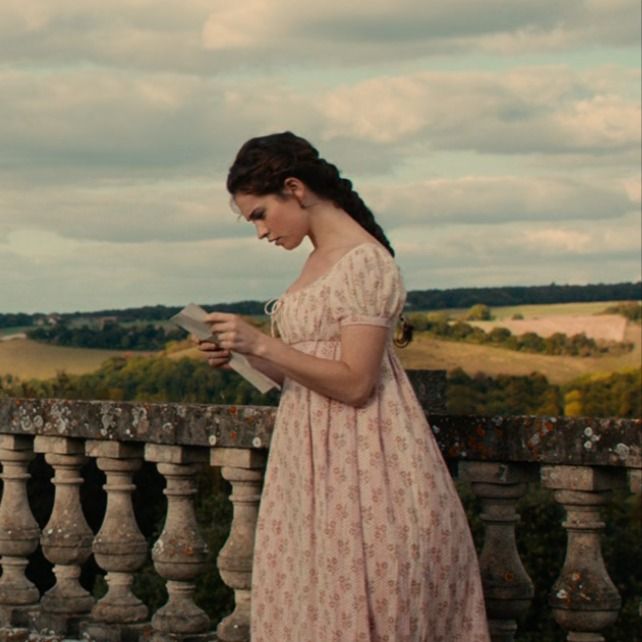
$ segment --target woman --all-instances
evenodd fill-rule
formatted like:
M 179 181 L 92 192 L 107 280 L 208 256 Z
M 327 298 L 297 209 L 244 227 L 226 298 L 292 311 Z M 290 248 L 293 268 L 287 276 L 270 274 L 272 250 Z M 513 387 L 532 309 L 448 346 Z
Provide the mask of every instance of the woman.
M 257 236 L 291 251 L 308 238 L 314 247 L 297 279 L 270 310 L 280 337 L 268 336 L 234 315 L 216 312 L 208 316 L 219 342 L 199 344 L 213 367 L 225 366 L 231 349 L 246 354 L 255 366 L 284 385 L 273 435 L 257 527 L 252 584 L 252 642 L 489 642 L 477 560 L 463 509 L 425 417 L 393 349 L 392 332 L 405 300 L 405 291 L 386 236 L 351 184 L 305 140 L 289 132 L 251 139 L 240 149 L 226 181 L 236 209 L 256 228 Z

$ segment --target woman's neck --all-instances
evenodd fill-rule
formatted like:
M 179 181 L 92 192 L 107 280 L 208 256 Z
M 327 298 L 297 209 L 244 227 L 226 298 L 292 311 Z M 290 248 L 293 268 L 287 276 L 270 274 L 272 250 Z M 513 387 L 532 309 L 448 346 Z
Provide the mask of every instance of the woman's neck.
M 321 253 L 330 252 L 337 248 L 349 246 L 366 241 L 372 236 L 346 212 L 330 203 L 321 202 L 309 206 L 309 226 L 308 235 L 314 248 L 313 253 Z

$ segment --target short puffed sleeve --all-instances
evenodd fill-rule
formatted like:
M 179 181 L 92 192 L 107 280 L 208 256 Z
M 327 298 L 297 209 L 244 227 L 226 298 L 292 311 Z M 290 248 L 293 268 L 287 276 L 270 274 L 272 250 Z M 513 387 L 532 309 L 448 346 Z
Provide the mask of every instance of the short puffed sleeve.
M 362 324 L 389 327 L 394 324 L 403 307 L 406 294 L 397 265 L 392 257 L 383 247 L 369 242 L 355 247 L 342 257 L 334 275 L 329 303 L 332 317 L 342 325 L 353 325 Z

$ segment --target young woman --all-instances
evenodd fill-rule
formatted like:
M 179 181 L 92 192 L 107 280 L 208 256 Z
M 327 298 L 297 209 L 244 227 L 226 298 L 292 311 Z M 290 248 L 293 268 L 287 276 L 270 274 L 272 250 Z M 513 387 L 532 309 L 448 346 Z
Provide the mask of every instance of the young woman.
M 227 187 L 240 214 L 256 228 L 257 236 L 291 251 L 308 238 L 313 248 L 299 276 L 270 309 L 279 336 L 268 336 L 234 315 L 216 312 L 208 316 L 219 342 L 199 344 L 213 367 L 225 366 L 231 349 L 246 354 L 255 366 L 284 385 L 273 435 L 257 527 L 252 584 L 252 642 L 489 642 L 478 564 L 465 514 L 426 419 L 393 349 L 392 334 L 406 295 L 390 244 L 368 208 L 345 178 L 305 140 L 287 132 L 248 140 L 240 150 L 229 172 Z

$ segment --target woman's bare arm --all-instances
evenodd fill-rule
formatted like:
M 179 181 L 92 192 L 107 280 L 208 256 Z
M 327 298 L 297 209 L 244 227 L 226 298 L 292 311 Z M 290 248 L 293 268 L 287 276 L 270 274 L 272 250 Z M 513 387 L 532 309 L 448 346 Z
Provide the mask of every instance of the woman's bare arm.
M 230 351 L 226 349 L 222 349 L 218 344 L 206 341 L 196 341 L 199 350 L 204 353 L 210 366 L 214 367 L 225 368 L 229 362 L 230 356 Z M 247 354 L 249 355 L 245 355 L 252 366 L 280 385 L 283 383 L 284 375 L 282 371 L 266 360 L 256 356 Z
M 260 360 L 283 375 L 321 394 L 354 406 L 363 405 L 370 396 L 379 376 L 382 359 L 388 332 L 387 328 L 373 325 L 347 325 L 341 329 L 341 354 L 339 359 L 325 359 L 306 354 L 291 347 L 278 338 L 271 337 L 258 330 L 235 315 L 224 313 L 213 313 L 207 316 L 213 331 L 218 337 L 221 348 L 240 352 Z

